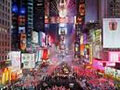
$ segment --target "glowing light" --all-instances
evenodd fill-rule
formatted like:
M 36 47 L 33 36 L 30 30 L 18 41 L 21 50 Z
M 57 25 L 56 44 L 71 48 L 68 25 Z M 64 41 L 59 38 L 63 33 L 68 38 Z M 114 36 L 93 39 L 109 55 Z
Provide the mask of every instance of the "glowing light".
M 18 8 L 16 4 L 15 3 L 12 7 L 12 12 L 17 13 L 18 12 Z
M 66 1 L 64 0 L 62 3 L 62 0 L 61 0 L 59 4 L 59 16 L 62 17 L 66 17 L 67 15 L 67 8 Z
M 20 10 L 20 14 L 25 14 L 26 12 L 25 8 L 23 7 L 21 7 Z
M 65 9 L 59 11 L 59 16 L 62 17 L 66 17 L 67 15 L 67 10 Z
M 60 22 L 59 27 L 66 27 L 66 24 L 65 23 L 61 23 Z
M 45 49 L 43 51 L 42 59 L 47 60 L 48 58 L 48 51 L 49 50 Z

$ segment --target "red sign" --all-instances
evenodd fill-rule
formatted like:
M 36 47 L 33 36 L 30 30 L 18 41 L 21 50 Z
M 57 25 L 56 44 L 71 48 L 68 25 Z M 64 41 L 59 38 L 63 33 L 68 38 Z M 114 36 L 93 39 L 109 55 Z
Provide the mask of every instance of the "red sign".
M 47 60 L 48 58 L 48 49 L 44 49 L 43 52 L 42 58 L 43 60 Z

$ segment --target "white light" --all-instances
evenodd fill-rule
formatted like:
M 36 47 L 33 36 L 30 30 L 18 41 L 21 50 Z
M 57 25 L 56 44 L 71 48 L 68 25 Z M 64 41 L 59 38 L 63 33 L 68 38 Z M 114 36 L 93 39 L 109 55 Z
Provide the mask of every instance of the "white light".
M 59 27 L 66 27 L 66 24 L 65 23 L 61 23 L 60 22 Z
M 62 17 L 66 17 L 67 15 L 67 10 L 65 9 L 59 11 L 59 16 Z

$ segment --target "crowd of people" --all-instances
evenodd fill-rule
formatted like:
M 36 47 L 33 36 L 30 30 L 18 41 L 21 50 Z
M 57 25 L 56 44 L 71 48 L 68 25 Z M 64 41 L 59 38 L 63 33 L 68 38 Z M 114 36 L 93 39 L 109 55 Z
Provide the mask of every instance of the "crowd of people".
M 12 89 L 15 90 L 117 90 L 114 84 L 114 81 L 111 79 L 105 78 L 97 73 L 97 71 L 93 69 L 88 69 L 83 66 L 82 68 L 82 66 L 78 67 L 79 66 L 73 65 L 72 67 L 69 65 L 65 63 L 64 63 L 60 65 L 54 69 L 53 73 L 44 75 L 43 77 L 42 74 L 45 73 L 47 72 L 43 69 L 44 70 L 37 72 L 39 71 L 34 70 L 30 73 L 25 72 L 27 73 L 27 76 L 26 76 L 22 78 L 24 80 L 21 80 L 22 82 L 16 85 L 16 87 L 17 89 Z M 21 89 L 18 89 L 19 87 Z M 41 72 L 43 73 L 40 73 Z
M 58 88 L 56 90 L 83 90 L 81 86 L 80 86 L 78 82 L 75 81 L 77 80 L 73 77 L 70 77 L 70 79 L 67 75 L 67 77 L 59 76 L 47 76 L 46 78 L 45 76 L 45 80 L 44 78 L 40 85 L 41 90 L 55 90 L 55 88 Z
M 84 68 L 80 67 L 78 68 L 74 68 L 75 70 L 73 71 L 76 71 L 77 75 L 77 80 L 80 84 L 83 89 L 86 90 L 116 90 L 116 88 L 114 84 L 114 81 L 111 79 L 106 78 L 101 75 L 99 75 L 97 71 L 93 69 L 89 69 L 82 67 Z

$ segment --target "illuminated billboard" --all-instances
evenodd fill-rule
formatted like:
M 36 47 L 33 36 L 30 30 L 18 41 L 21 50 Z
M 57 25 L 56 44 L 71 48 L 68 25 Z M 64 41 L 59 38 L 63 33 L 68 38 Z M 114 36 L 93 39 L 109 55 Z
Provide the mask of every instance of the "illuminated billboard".
M 45 33 L 41 32 L 39 32 L 39 37 L 40 35 L 39 42 L 40 46 L 45 46 L 45 36 L 46 38 Z
M 11 61 L 11 64 L 13 68 L 20 69 L 21 65 L 20 58 L 21 52 L 19 51 L 11 51 L 11 53 L 10 51 L 8 55 Z
M 19 31 L 19 33 L 25 33 L 25 27 L 18 27 Z
M 26 34 L 22 34 L 24 33 L 20 34 L 20 48 L 21 50 L 25 50 L 26 48 Z
M 35 55 L 33 54 L 28 53 L 24 53 L 23 52 L 22 57 L 23 68 L 26 69 L 34 68 L 35 66 Z
M 103 21 L 103 48 L 120 48 L 120 39 L 119 41 L 120 35 L 120 26 L 119 28 L 120 24 L 120 18 L 104 18 Z
M 38 43 L 38 32 L 33 31 L 32 34 L 32 42 L 34 43 Z
M 109 58 L 108 57 L 109 61 L 110 62 L 120 62 L 120 52 L 118 51 L 110 51 L 108 52 Z

